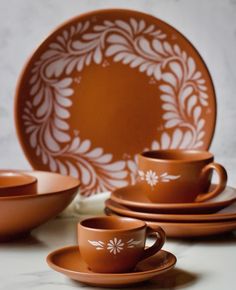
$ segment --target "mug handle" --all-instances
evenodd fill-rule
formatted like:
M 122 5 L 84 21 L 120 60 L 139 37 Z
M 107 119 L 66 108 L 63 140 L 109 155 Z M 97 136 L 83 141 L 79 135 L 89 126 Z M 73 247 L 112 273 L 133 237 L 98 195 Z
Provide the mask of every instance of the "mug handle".
M 142 257 L 142 260 L 147 258 L 153 255 L 161 249 L 165 241 L 166 236 L 164 231 L 161 227 L 152 225 L 148 226 L 147 225 L 146 238 L 151 235 L 155 234 L 156 238 L 156 240 L 154 244 L 150 247 L 144 250 L 144 253 Z
M 211 192 L 207 193 L 199 194 L 195 200 L 195 202 L 201 202 L 207 200 L 216 196 L 224 190 L 226 186 L 227 180 L 227 173 L 225 169 L 222 165 L 212 162 L 214 163 L 207 164 L 202 170 L 202 175 L 205 175 L 209 170 L 214 169 L 217 173 L 219 177 L 219 184 L 216 185 L 216 186 Z

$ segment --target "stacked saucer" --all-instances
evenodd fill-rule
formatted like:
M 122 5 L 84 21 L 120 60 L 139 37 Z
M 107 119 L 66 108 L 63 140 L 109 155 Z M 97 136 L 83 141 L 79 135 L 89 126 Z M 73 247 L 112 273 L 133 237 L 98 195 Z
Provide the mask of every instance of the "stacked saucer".
M 236 201 L 236 189 L 228 186 L 225 189 L 220 195 L 203 202 L 181 203 L 154 203 L 149 200 L 145 193 L 141 184 L 137 184 L 115 190 L 111 195 L 109 199 L 105 201 L 106 207 L 105 211 L 107 215 L 115 215 L 132 217 L 144 220 L 150 225 L 156 224 L 162 227 L 165 231 L 167 236 L 172 237 L 177 237 L 181 238 L 188 237 L 198 237 L 224 233 L 235 230 L 236 228 Z

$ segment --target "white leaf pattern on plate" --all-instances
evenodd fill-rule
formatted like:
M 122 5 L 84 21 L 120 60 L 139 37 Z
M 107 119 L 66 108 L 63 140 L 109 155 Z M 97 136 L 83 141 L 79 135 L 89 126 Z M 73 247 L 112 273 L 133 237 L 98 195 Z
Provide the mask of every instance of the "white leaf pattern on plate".
M 43 53 L 35 63 L 31 72 L 32 76 L 29 80 L 31 101 L 26 101 L 22 118 L 26 132 L 29 137 L 30 146 L 35 149 L 36 156 L 40 157 L 43 164 L 48 166 L 51 171 L 57 171 L 63 174 L 70 174 L 82 180 L 81 193 L 88 195 L 128 185 L 128 180 L 133 184 L 137 175 L 136 169 L 136 160 L 121 160 L 115 161 L 112 154 L 99 147 L 94 147 L 91 140 L 82 140 L 76 132 L 74 136 L 69 135 L 70 126 L 68 122 L 70 115 L 69 109 L 73 104 L 71 99 L 74 93 L 72 85 L 73 81 L 70 75 L 74 70 L 80 72 L 92 63 L 102 66 L 107 57 L 112 57 L 114 62 L 119 62 L 147 75 L 155 82 L 162 80 L 162 84 L 158 86 L 164 112 L 162 116 L 164 127 L 160 136 L 160 140 L 153 140 L 150 145 L 150 149 L 200 148 L 203 143 L 205 121 L 202 116 L 203 108 L 208 106 L 208 96 L 204 78 L 198 69 L 194 59 L 181 49 L 178 44 L 170 44 L 166 39 L 166 34 L 152 24 L 150 25 L 141 19 L 130 18 L 126 21 L 119 19 L 113 21 L 105 20 L 99 25 L 89 21 L 81 22 L 68 26 L 48 45 L 47 51 Z M 148 179 L 149 185 L 154 186 L 159 181 L 158 177 L 150 173 Z M 165 177 L 162 182 L 167 182 L 173 179 L 173 176 Z M 36 110 L 36 115 L 31 114 L 32 108 Z M 167 131 L 173 128 L 172 134 Z M 56 79 L 64 75 L 61 80 Z M 78 35 L 82 35 L 79 39 Z

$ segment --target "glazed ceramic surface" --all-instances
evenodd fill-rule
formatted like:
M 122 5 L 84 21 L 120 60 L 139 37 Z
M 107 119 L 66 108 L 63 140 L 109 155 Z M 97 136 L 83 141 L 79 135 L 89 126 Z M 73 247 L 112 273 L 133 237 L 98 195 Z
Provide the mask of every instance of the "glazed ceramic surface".
M 175 221 L 184 222 L 206 222 L 213 221 L 232 220 L 236 220 L 236 203 L 233 204 L 227 207 L 223 210 L 210 214 L 163 214 L 153 213 L 152 210 L 149 212 L 145 212 L 134 210 L 133 210 L 110 199 L 108 199 L 105 203 L 106 207 L 119 214 L 121 214 L 124 216 L 136 218 L 152 220 L 157 221 L 166 221 L 177 222 Z
M 200 203 L 195 202 L 193 203 L 153 203 L 149 200 L 145 194 L 141 185 L 137 184 L 138 185 L 128 186 L 123 188 L 117 189 L 111 193 L 111 199 L 118 203 L 126 206 L 137 211 L 142 211 L 156 213 L 160 213 L 167 214 L 165 213 L 192 214 L 196 214 L 213 213 L 218 211 L 233 203 L 236 199 L 236 189 L 232 187 L 227 186 L 221 194 L 216 197 Z
M 157 203 L 187 203 L 196 201 L 200 202 L 216 196 L 224 190 L 227 182 L 227 175 L 226 171 L 222 165 L 213 162 L 214 158 L 213 154 L 207 151 L 197 150 L 175 150 L 166 150 L 146 151 L 138 155 L 138 173 L 139 177 L 138 182 L 142 184 L 143 190 L 151 201 Z M 219 177 L 219 182 L 215 188 L 210 190 L 212 170 L 215 170 Z
M 207 222 L 201 223 L 195 222 L 197 223 L 191 222 L 172 222 L 156 221 L 144 220 L 149 225 L 153 225 L 153 226 L 157 225 L 163 228 L 165 232 L 167 237 L 184 238 L 197 237 L 201 237 L 214 235 L 223 234 L 227 232 L 236 231 L 236 220 L 218 221 Z M 118 214 L 107 208 L 106 207 L 105 213 L 110 216 L 123 216 Z
M 15 119 L 19 139 L 25 153 L 32 166 L 37 169 L 54 171 L 78 177 L 82 182 L 81 193 L 87 195 L 128 185 L 134 183 L 137 176 L 136 163 L 136 154 L 146 149 L 187 148 L 208 149 L 213 136 L 216 118 L 216 103 L 214 89 L 207 67 L 194 47 L 187 39 L 171 26 L 152 16 L 135 11 L 110 9 L 83 14 L 68 21 L 55 30 L 38 48 L 27 63 L 19 80 L 16 94 L 15 111 Z
M 149 227 L 142 221 L 136 219 L 113 217 L 97 217 L 84 220 L 78 224 L 78 243 L 80 248 L 80 252 L 83 259 L 92 271 L 102 273 L 119 273 L 132 271 L 138 262 L 151 256 L 158 252 L 163 246 L 165 239 L 165 233 L 159 226 L 153 227 Z M 145 249 L 145 244 L 146 238 L 150 235 L 156 235 L 156 242 L 150 247 Z
M 37 192 L 37 178 L 34 177 L 20 172 L 16 172 L 7 170 L 0 170 L 0 197 L 7 196 L 21 195 L 22 194 L 24 195 L 33 194 Z
M 3 197 L 0 198 L 0 241 L 5 241 L 16 238 L 19 236 L 29 232 L 34 228 L 54 217 L 67 207 L 77 194 L 79 185 L 79 181 L 75 178 L 54 173 L 48 172 L 35 171 L 31 172 L 26 172 L 27 174 L 37 178 L 38 182 L 37 194 Z
M 136 268 L 132 272 L 128 273 L 116 274 L 109 274 L 95 273 L 89 270 L 87 266 L 81 257 L 78 245 L 60 249 L 53 252 L 48 255 L 47 260 L 48 265 L 53 269 L 73 279 L 93 286 L 108 287 L 119 287 L 126 286 L 147 280 L 159 275 L 173 268 L 176 262 L 176 257 L 172 254 L 166 251 L 161 250 L 153 256 L 139 263 Z

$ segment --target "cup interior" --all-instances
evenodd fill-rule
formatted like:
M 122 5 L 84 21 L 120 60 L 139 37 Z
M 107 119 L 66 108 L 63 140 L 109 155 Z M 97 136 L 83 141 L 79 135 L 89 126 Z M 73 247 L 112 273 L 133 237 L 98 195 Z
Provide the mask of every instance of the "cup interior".
M 82 227 L 89 229 L 107 231 L 116 230 L 131 230 L 145 227 L 147 225 L 142 221 L 130 218 L 109 217 L 95 217 L 97 218 L 93 218 L 87 219 L 85 220 L 80 223 Z
M 210 152 L 206 151 L 194 150 L 158 150 L 154 151 L 148 151 L 141 153 L 141 156 L 148 159 L 156 160 L 160 161 L 162 160 L 174 162 L 180 162 L 184 161 L 189 162 L 205 160 L 213 158 L 213 156 Z

